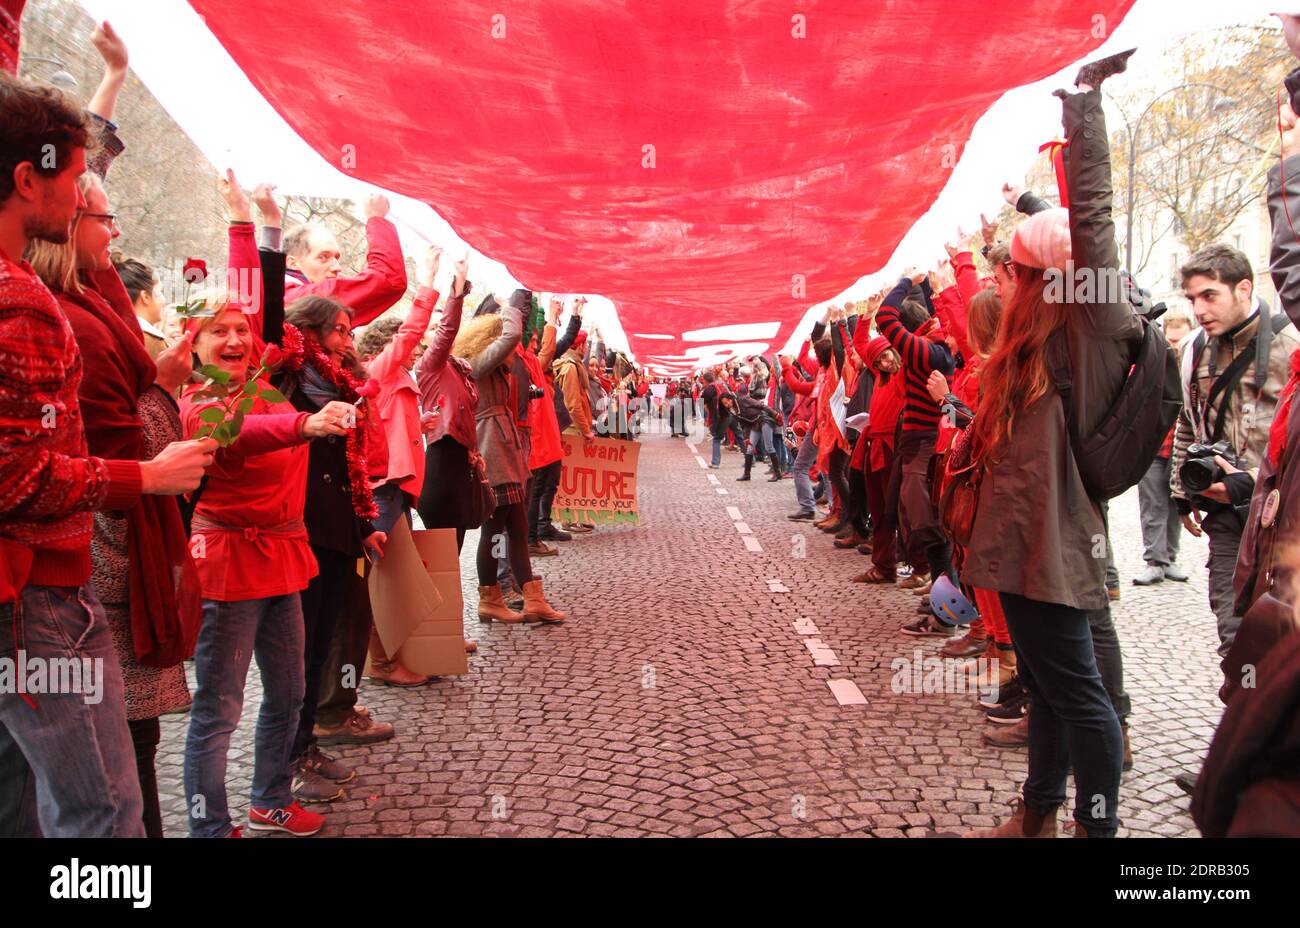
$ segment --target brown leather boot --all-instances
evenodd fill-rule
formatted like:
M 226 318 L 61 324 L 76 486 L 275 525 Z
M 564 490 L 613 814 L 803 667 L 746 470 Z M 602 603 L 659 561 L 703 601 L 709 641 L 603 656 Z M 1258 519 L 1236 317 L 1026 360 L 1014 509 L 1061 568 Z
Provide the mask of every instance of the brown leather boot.
M 1011 818 L 995 828 L 979 829 L 966 833 L 964 837 L 989 838 L 1055 838 L 1057 834 L 1056 809 L 1046 816 L 1035 815 L 1027 809 L 1022 799 L 1013 800 L 1013 814 Z
M 494 620 L 505 623 L 521 623 L 524 619 L 523 615 L 508 608 L 500 589 L 496 584 L 479 587 L 478 617 L 481 621 L 486 622 Z
M 566 618 L 565 614 L 554 610 L 547 602 L 544 596 L 542 579 L 535 579 L 522 585 L 523 589 L 525 602 L 523 616 L 524 621 L 537 621 L 554 624 L 562 624 Z

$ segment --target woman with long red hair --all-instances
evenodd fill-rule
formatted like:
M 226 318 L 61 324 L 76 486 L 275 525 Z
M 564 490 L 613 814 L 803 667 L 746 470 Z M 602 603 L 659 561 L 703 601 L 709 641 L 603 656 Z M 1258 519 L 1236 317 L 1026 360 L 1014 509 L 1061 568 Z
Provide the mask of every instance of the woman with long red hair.
M 1076 783 L 1076 835 L 1110 838 L 1118 827 L 1118 794 L 1123 750 L 1120 724 L 1098 671 L 1087 612 L 1105 607 L 1106 527 L 1100 503 L 1088 495 L 1072 453 L 1068 422 L 1083 436 L 1092 433 L 1118 397 L 1130 367 L 1133 344 L 1143 336 L 1140 323 L 1121 294 L 1112 302 L 1107 287 L 1094 287 L 1095 301 L 1053 299 L 1061 273 L 1101 276 L 1118 273 L 1107 132 L 1098 85 L 1107 74 L 1123 69 L 1123 61 L 1109 60 L 1083 69 L 1077 94 L 1062 94 L 1068 147 L 1064 156 L 1071 207 L 1039 213 L 1017 228 L 1011 248 L 1016 287 L 1003 312 L 996 346 L 981 371 L 980 404 L 973 431 L 974 451 L 982 467 L 977 509 L 963 579 L 973 586 L 997 591 L 1018 657 L 1018 671 L 1029 694 L 1029 773 L 1015 815 L 999 827 L 976 834 L 1003 837 L 1048 837 L 1056 835 L 1056 812 L 1066 799 L 1066 780 L 1072 767 Z M 1049 340 L 1060 332 L 1067 345 L 1073 384 L 1067 411 L 1046 362 Z

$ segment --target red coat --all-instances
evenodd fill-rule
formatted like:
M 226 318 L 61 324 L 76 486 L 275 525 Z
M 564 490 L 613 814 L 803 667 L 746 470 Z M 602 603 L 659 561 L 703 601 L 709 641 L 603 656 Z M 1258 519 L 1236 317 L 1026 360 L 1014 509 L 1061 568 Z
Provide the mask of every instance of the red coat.
M 354 277 L 339 277 L 309 284 L 295 278 L 286 282 L 285 305 L 310 294 L 329 297 L 352 309 L 354 314 L 352 321 L 354 327 L 367 324 L 395 305 L 407 291 L 407 280 L 398 232 L 392 222 L 384 218 L 372 217 L 367 221 L 366 232 L 368 247 L 365 271 Z
M 558 420 L 554 403 L 554 390 L 550 378 L 546 377 L 540 357 L 530 349 L 520 351 L 520 357 L 529 374 L 531 381 L 542 389 L 546 395 L 529 400 L 528 422 L 531 429 L 531 440 L 528 466 L 530 470 L 537 470 L 563 458 Z M 553 357 L 555 345 L 555 328 L 548 324 L 543 335 L 543 353 Z

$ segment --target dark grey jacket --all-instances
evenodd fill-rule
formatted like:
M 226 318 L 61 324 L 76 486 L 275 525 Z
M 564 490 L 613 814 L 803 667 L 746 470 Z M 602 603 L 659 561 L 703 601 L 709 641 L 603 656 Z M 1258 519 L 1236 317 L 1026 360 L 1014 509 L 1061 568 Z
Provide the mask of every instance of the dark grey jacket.
M 1284 556 L 1295 539 L 1300 538 L 1300 403 L 1293 402 L 1287 423 L 1284 450 L 1277 467 L 1272 466 L 1266 453 L 1262 456 L 1239 553 L 1234 582 L 1237 614 L 1245 616 L 1223 664 L 1225 684 L 1221 694 L 1225 702 L 1242 683 L 1247 665 L 1257 665 L 1279 640 L 1300 630 L 1293 608 L 1296 602 L 1294 562 Z M 1300 228 L 1300 156 L 1293 156 L 1282 165 L 1272 167 L 1268 175 L 1268 203 L 1273 229 L 1270 270 L 1281 308 L 1295 324 L 1300 318 L 1300 246 L 1292 227 Z M 1290 212 L 1290 221 L 1284 208 L 1281 177 L 1284 168 L 1286 177 L 1285 206 Z
M 1001 460 L 993 462 L 982 481 L 972 541 L 966 557 L 963 579 L 974 586 L 1086 610 L 1105 608 L 1106 529 L 1099 505 L 1087 496 L 1070 448 L 1063 404 L 1055 389 L 1019 413 L 1011 441 Z M 1070 201 L 1072 252 L 1075 266 L 1118 273 L 1119 263 L 1111 212 L 1112 192 L 1107 130 L 1099 92 L 1072 95 L 1064 104 L 1064 125 L 1070 144 L 1065 154 Z M 1117 398 L 1129 370 L 1132 352 L 1142 337 L 1142 328 L 1122 294 L 1116 302 L 1074 303 L 1065 323 L 1072 366 L 1074 419 L 1081 434 L 1091 434 Z M 1100 287 L 1103 295 L 1118 288 Z

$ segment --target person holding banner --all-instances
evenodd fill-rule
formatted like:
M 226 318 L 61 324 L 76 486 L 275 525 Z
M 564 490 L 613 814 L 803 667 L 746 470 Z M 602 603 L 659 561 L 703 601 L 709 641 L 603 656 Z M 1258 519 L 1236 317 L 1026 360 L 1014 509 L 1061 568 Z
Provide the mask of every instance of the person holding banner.
M 479 393 L 476 415 L 477 446 L 495 497 L 496 507 L 482 525 L 476 561 L 480 595 L 479 618 L 510 623 L 533 621 L 560 624 L 566 615 L 553 609 L 545 599 L 542 580 L 533 573 L 528 548 L 528 525 L 525 488 L 530 476 L 525 448 L 516 425 L 517 390 L 528 388 L 517 383 L 510 373 L 510 362 L 522 338 L 523 308 L 528 299 L 527 291 L 516 291 L 500 312 L 477 316 L 460 331 L 452 347 L 452 354 L 468 363 Z M 497 581 L 497 550 L 504 541 L 513 575 L 522 584 L 525 608 L 522 615 L 508 608 Z

